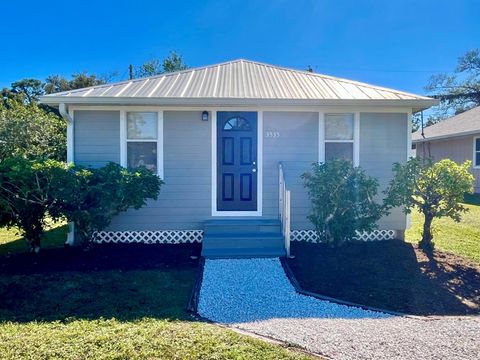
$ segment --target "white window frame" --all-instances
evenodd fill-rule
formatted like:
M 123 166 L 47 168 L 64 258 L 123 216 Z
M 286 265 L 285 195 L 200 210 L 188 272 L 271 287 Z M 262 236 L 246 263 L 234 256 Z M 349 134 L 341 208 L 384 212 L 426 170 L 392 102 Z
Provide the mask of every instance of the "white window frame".
M 157 175 L 162 179 L 164 179 L 164 167 L 163 134 L 163 110 L 144 108 L 130 108 L 132 109 L 120 110 L 120 165 L 127 168 L 127 146 L 128 142 L 157 142 Z M 128 139 L 127 134 L 127 112 L 144 112 L 157 113 L 157 139 Z
M 472 167 L 475 169 L 480 169 L 480 164 L 476 164 L 476 154 L 480 152 L 476 150 L 476 144 L 477 140 L 480 140 L 480 136 L 475 136 L 473 139 L 473 150 Z
M 326 143 L 353 143 L 353 166 L 359 166 L 359 161 L 360 119 L 360 112 L 319 112 L 319 162 L 324 164 L 325 160 L 325 151 Z M 327 115 L 353 115 L 353 139 L 349 140 L 330 140 L 326 139 L 325 134 L 325 124 Z

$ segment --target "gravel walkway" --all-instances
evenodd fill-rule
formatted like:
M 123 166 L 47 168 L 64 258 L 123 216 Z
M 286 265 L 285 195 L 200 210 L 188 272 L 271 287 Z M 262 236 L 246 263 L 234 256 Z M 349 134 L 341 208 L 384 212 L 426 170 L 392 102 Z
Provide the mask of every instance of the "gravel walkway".
M 198 310 L 200 315 L 211 320 L 236 327 L 248 331 L 298 345 L 311 351 L 335 359 L 480 359 L 480 317 L 462 318 L 446 318 L 435 320 L 425 320 L 395 316 L 332 303 L 296 293 L 293 287 L 286 276 L 278 259 L 229 259 L 227 260 L 206 260 Z

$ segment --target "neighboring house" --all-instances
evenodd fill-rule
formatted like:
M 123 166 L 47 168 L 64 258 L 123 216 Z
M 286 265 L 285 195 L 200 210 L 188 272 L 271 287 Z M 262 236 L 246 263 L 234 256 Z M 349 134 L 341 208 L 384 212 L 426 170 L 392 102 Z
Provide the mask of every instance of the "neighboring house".
M 111 161 L 130 167 L 145 165 L 166 181 L 158 200 L 139 210 L 131 210 L 116 217 L 108 229 L 96 235 L 98 241 L 127 242 L 172 242 L 203 241 L 203 255 L 220 256 L 280 255 L 285 253 L 283 233 L 289 240 L 314 240 L 316 235 L 308 218 L 310 202 L 300 176 L 314 163 L 340 157 L 349 159 L 375 177 L 385 186 L 390 179 L 392 163 L 406 161 L 411 147 L 411 114 L 436 104 L 436 100 L 399 91 L 348 80 L 245 60 L 244 59 L 172 73 L 43 96 L 41 102 L 58 107 L 68 122 L 68 160 L 77 164 L 97 167 Z M 379 230 L 372 234 L 363 234 L 364 238 L 402 237 L 407 226 L 407 217 L 398 209 L 379 222 Z M 283 173 L 278 169 L 283 163 Z
M 447 158 L 452 160 L 459 164 L 468 160 L 472 161 L 472 166 L 471 171 L 475 178 L 474 188 L 476 193 L 480 193 L 480 107 L 477 107 L 423 129 L 423 137 L 421 129 L 413 134 L 413 143 L 416 148 L 416 155 L 423 158 L 432 158 L 436 161 Z

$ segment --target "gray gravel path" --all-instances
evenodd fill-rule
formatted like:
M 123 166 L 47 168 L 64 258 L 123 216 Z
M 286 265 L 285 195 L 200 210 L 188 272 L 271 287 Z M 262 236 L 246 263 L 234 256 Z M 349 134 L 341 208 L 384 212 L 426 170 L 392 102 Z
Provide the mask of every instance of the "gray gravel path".
M 229 259 L 227 260 L 206 260 L 198 310 L 199 314 L 211 320 L 236 327 L 248 331 L 298 345 L 311 351 L 335 359 L 480 359 L 480 317 L 462 318 L 446 318 L 427 320 L 395 316 L 332 303 L 296 293 L 293 287 L 286 276 L 278 259 Z

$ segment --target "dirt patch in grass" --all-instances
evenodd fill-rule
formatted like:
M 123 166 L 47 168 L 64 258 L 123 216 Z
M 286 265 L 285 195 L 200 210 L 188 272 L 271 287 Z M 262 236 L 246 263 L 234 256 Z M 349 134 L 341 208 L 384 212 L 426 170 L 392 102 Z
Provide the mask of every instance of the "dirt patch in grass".
M 288 260 L 289 264 L 302 287 L 306 290 L 347 301 L 390 310 L 419 315 L 464 315 L 480 313 L 480 265 L 451 253 L 436 251 L 429 257 L 415 245 L 395 240 L 374 242 L 355 242 L 347 244 L 337 249 L 333 249 L 323 244 L 292 243 L 292 252 L 297 258 Z
M 201 244 L 163 244 L 159 245 L 139 244 L 97 244 L 87 250 L 77 247 L 67 247 L 44 249 L 39 254 L 19 253 L 0 257 L 0 274 L 25 274 L 49 272 L 78 271 L 123 270 L 131 270 L 160 269 L 164 270 L 173 269 L 195 268 L 199 260 L 192 260 L 191 256 L 200 256 Z

